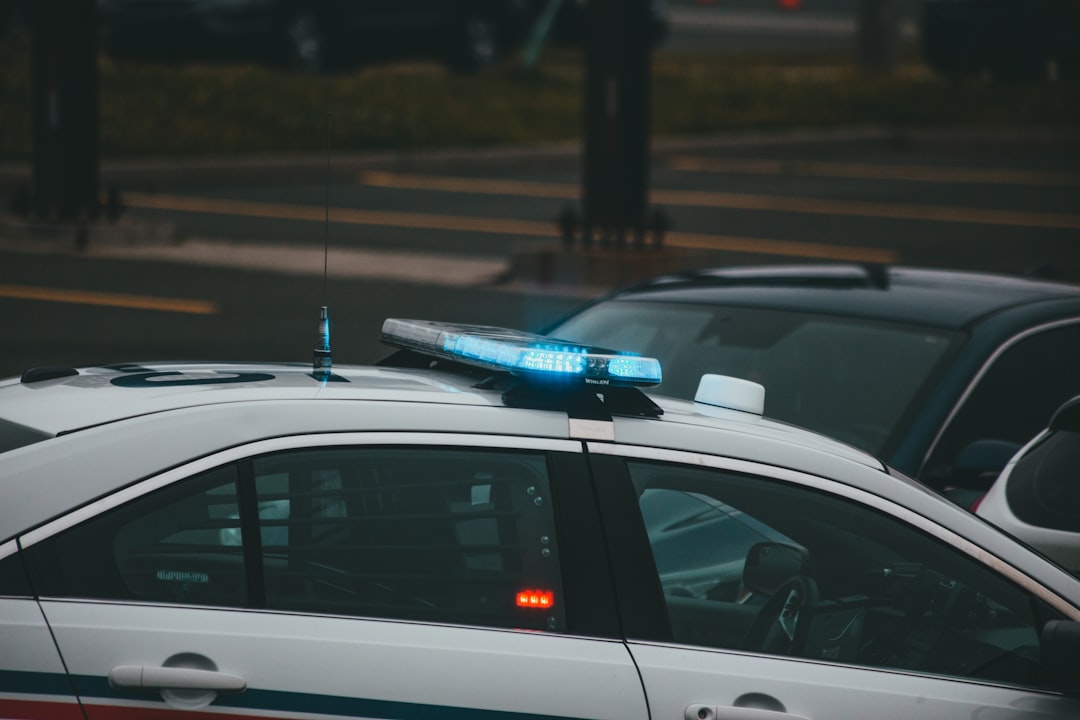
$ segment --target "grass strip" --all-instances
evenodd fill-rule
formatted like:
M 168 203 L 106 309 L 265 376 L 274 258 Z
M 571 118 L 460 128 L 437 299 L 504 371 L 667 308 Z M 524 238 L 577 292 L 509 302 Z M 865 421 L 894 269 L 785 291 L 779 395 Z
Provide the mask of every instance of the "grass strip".
M 283 73 L 255 66 L 195 64 L 177 65 L 117 63 L 103 56 L 100 61 L 101 154 L 104 159 L 149 156 L 312 152 L 325 150 L 325 113 L 334 112 L 334 147 L 341 151 L 392 150 L 532 144 L 578 138 L 582 132 L 582 55 L 575 49 L 547 49 L 536 67 L 526 72 L 514 58 L 481 76 L 460 76 L 432 63 L 381 64 L 326 78 Z M 891 75 L 861 73 L 847 55 L 683 54 L 661 51 L 653 59 L 651 124 L 654 136 L 698 135 L 729 132 L 874 124 L 899 128 L 941 125 L 1074 127 L 1080 115 L 1080 82 L 1008 83 L 938 77 L 910 57 Z M 32 154 L 31 77 L 28 45 L 10 37 L 0 42 L 0 163 L 28 162 Z

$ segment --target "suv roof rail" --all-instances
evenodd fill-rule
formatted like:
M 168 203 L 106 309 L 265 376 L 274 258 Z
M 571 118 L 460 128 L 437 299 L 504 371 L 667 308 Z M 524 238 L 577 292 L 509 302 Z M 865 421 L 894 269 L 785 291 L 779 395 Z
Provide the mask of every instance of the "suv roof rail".
M 891 286 L 890 266 L 877 264 L 822 264 L 793 266 L 783 265 L 775 266 L 719 268 L 689 271 L 657 277 L 631 287 L 626 290 L 640 290 L 677 284 L 706 284 L 719 286 L 762 285 L 837 288 L 865 288 L 886 290 Z

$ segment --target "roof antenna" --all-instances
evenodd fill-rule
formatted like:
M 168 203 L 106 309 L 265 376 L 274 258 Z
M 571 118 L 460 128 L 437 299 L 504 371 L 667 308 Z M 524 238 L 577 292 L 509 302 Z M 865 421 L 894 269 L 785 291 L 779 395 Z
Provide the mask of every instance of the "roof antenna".
M 317 343 L 313 355 L 313 376 L 316 380 L 325 381 L 329 379 L 332 367 L 327 299 L 328 246 L 329 212 L 330 156 L 331 148 L 332 124 L 332 113 L 328 113 L 327 146 L 327 158 L 325 186 L 324 257 L 324 271 L 322 301 L 318 326 Z

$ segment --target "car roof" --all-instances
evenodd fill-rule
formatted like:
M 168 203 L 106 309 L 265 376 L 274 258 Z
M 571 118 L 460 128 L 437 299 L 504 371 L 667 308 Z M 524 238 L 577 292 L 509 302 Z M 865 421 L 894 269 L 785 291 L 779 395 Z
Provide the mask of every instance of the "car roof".
M 0 419 L 46 435 L 40 441 L 0 454 L 0 496 L 18 500 L 0 504 L 0 542 L 134 481 L 228 448 L 285 436 L 356 432 L 432 433 L 521 436 L 560 440 L 588 439 L 573 433 L 568 411 L 506 406 L 500 388 L 477 388 L 477 375 L 454 371 L 399 368 L 335 366 L 331 381 L 316 381 L 308 365 L 169 363 L 83 368 L 52 379 L 26 383 L 17 378 L 0 381 Z M 876 458 L 832 439 L 750 413 L 701 407 L 695 403 L 654 397 L 664 411 L 660 418 L 613 417 L 611 437 L 617 443 L 691 452 L 703 452 L 781 466 L 858 485 L 868 483 L 870 492 L 897 481 Z
M 983 318 L 1006 310 L 1044 301 L 1069 300 L 1070 312 L 1080 308 L 1080 286 L 1061 282 L 988 273 L 895 266 L 872 266 L 837 264 L 756 266 L 706 269 L 660 276 L 612 293 L 606 299 L 627 300 L 646 298 L 652 301 L 691 302 L 738 305 L 857 316 L 952 329 L 964 329 Z
M 330 381 L 324 382 L 314 379 L 310 364 L 169 362 L 165 363 L 124 364 L 66 369 L 66 375 L 32 382 L 11 378 L 0 382 L 0 418 L 53 436 L 130 418 L 189 407 L 253 401 L 331 399 L 401 400 L 458 404 L 492 404 L 496 401 L 482 393 L 468 391 L 468 386 L 477 380 L 466 376 L 439 375 L 373 367 L 335 366 Z
M 501 388 L 477 388 L 481 374 L 372 366 L 335 366 L 330 381 L 315 380 L 309 366 L 300 364 L 175 362 L 119 365 L 68 369 L 64 376 L 29 383 L 16 377 L 0 381 L 0 419 L 49 436 L 67 435 L 91 428 L 193 408 L 254 403 L 353 401 L 415 403 L 444 406 L 505 407 Z M 881 464 L 861 451 L 815 433 L 749 413 L 720 409 L 672 399 L 657 398 L 664 412 L 660 418 L 685 425 L 726 428 L 760 436 L 770 436 L 799 445 L 816 447 L 875 467 Z M 558 411 L 560 431 L 549 434 L 566 437 L 566 411 Z M 536 430 L 510 426 L 503 431 L 527 434 Z M 529 411 L 544 414 L 547 410 Z

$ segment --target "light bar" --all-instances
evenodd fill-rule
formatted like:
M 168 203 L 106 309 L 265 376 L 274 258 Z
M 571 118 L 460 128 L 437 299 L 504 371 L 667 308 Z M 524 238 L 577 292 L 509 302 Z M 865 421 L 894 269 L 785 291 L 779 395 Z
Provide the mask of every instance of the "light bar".
M 385 321 L 382 330 L 382 340 L 389 344 L 421 353 L 482 367 L 533 377 L 576 379 L 584 383 L 624 386 L 653 386 L 662 382 L 661 368 L 658 360 L 634 354 L 584 346 L 535 334 L 495 327 L 390 318 Z

